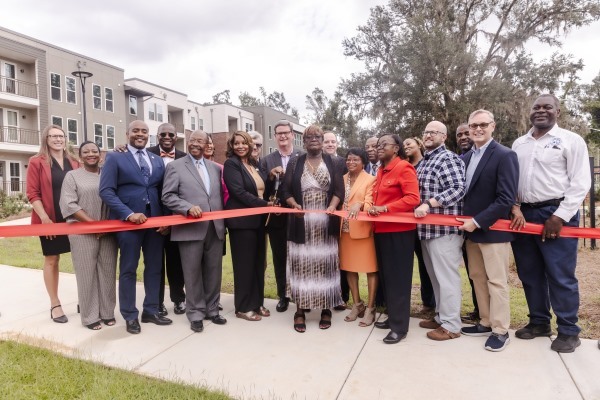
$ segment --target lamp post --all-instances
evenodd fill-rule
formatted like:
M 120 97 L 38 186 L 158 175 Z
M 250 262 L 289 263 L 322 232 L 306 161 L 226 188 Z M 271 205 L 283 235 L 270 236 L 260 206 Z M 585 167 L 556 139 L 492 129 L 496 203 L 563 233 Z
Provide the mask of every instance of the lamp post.
M 84 141 L 87 141 L 87 113 L 86 108 L 85 87 L 85 83 L 86 79 L 93 76 L 93 74 L 89 72 L 81 70 L 81 61 L 78 61 L 77 65 L 79 70 L 72 72 L 72 75 L 79 78 L 81 86 L 82 95 L 83 115 L 83 127 Z M 85 66 L 85 62 L 83 65 Z

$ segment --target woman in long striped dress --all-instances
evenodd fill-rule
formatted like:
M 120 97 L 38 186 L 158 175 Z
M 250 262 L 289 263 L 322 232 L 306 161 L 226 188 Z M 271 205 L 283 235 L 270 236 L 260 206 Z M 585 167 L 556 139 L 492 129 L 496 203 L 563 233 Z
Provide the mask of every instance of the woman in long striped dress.
M 82 324 L 92 330 L 98 330 L 102 328 L 101 321 L 110 326 L 115 325 L 114 311 L 116 303 L 116 273 L 117 247 L 115 239 L 112 234 L 88 234 L 84 235 L 69 235 L 73 263 L 75 271 Z M 100 148 L 93 142 L 88 141 L 81 144 L 79 155 L 83 163 L 83 168 L 69 172 L 64 179 L 61 193 L 60 204 L 62 213 L 69 222 L 79 221 L 83 222 L 107 219 L 108 209 L 103 204 L 98 194 L 99 188 L 100 170 L 99 166 L 100 156 Z
M 338 240 L 340 228 L 340 218 L 330 214 L 340 207 L 344 197 L 343 173 L 330 156 L 322 152 L 323 142 L 323 131 L 319 126 L 311 125 L 304 131 L 303 140 L 307 153 L 291 160 L 287 168 L 282 192 L 288 206 L 300 210 L 326 210 L 327 213 L 290 214 L 288 221 L 288 254 L 286 271 L 287 285 L 287 295 L 297 305 L 297 311 L 294 316 L 294 329 L 299 332 L 306 331 L 305 316 L 305 309 L 322 309 L 319 325 L 320 329 L 328 329 L 331 325 L 331 308 L 343 303 L 341 296 L 338 250 Z

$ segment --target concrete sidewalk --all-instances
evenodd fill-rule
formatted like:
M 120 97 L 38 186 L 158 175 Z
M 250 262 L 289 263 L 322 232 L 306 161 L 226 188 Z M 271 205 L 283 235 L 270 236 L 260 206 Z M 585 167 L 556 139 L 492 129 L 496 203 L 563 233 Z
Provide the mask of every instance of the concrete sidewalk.
M 542 338 L 526 341 L 514 338 L 505 351 L 495 354 L 482 349 L 486 338 L 463 337 L 446 342 L 435 342 L 427 339 L 417 320 L 412 320 L 408 338 L 396 345 L 385 345 L 381 341 L 387 332 L 342 321 L 346 312 L 334 312 L 332 328 L 323 331 L 318 328 L 319 311 L 307 313 L 307 332 L 301 335 L 293 330 L 293 309 L 283 313 L 275 313 L 275 301 L 269 299 L 266 304 L 273 315 L 257 323 L 234 318 L 232 295 L 223 294 L 222 302 L 228 323 L 222 327 L 207 322 L 203 333 L 193 333 L 185 316 L 172 314 L 172 304 L 167 305 L 174 325 L 163 327 L 143 323 L 140 336 L 126 333 L 123 319 L 117 314 L 117 325 L 94 332 L 82 326 L 76 310 L 77 296 L 75 276 L 61 273 L 59 290 L 63 307 L 69 318 L 69 324 L 55 324 L 49 317 L 49 308 L 41 271 L 0 265 L 0 337 L 46 347 L 74 357 L 90 360 L 152 376 L 223 390 L 235 398 L 246 399 L 491 399 L 600 399 L 600 351 L 595 340 L 582 340 L 582 345 L 575 353 L 561 355 L 550 350 L 550 339 Z M 138 306 L 142 303 L 143 287 L 138 284 Z

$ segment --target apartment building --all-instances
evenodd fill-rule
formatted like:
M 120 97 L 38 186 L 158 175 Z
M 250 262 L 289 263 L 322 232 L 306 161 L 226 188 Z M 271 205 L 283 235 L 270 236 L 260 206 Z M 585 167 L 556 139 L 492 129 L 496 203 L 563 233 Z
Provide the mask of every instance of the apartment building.
M 279 120 L 286 119 L 292 123 L 294 134 L 294 147 L 302 148 L 302 134 L 306 126 L 301 125 L 298 119 L 278 110 L 265 106 L 253 106 L 251 107 L 243 107 L 243 109 L 252 113 L 256 122 L 255 130 L 262 134 L 263 134 L 263 156 L 276 150 L 277 146 L 274 131 L 274 126 Z
M 24 192 L 28 159 L 39 151 L 40 132 L 49 124 L 56 124 L 64 129 L 70 143 L 75 149 L 85 140 L 93 140 L 105 151 L 111 150 L 115 144 L 117 132 L 125 132 L 126 124 L 124 98 L 124 70 L 106 63 L 0 27 L 0 189 L 10 194 Z M 73 71 L 84 71 L 92 74 L 86 81 L 85 103 L 87 111 L 87 123 L 84 127 L 81 84 Z

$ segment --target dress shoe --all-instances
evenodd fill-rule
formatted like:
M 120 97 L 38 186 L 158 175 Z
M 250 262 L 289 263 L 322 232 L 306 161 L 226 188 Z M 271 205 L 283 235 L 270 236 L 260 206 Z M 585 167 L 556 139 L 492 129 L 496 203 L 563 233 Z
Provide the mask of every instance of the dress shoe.
M 279 312 L 285 312 L 288 308 L 289 304 L 289 300 L 287 297 L 283 297 L 281 298 L 280 298 L 278 303 L 276 306 L 276 311 Z
M 141 321 L 143 323 L 149 323 L 149 322 L 153 323 L 157 325 L 168 325 L 172 323 L 172 320 L 168 318 L 164 317 L 159 314 L 148 314 L 143 312 L 142 314 Z
M 68 320 L 67 316 L 66 316 L 63 311 L 63 315 L 57 317 L 53 317 L 53 310 L 57 308 L 59 308 L 62 306 L 59 304 L 57 305 L 52 307 L 50 311 L 51 317 L 52 320 L 57 323 L 64 323 L 68 322 Z
M 390 329 L 389 323 L 387 319 L 385 321 L 381 321 L 375 322 L 374 326 L 379 329 Z
M 185 301 L 181 301 L 183 302 L 175 302 L 174 305 L 174 313 L 178 315 L 184 314 L 186 311 L 186 306 Z
M 204 320 L 209 320 L 218 325 L 223 325 L 227 323 L 227 321 L 224 317 L 219 314 L 212 316 L 205 316 Z
M 198 333 L 203 331 L 203 322 L 202 320 L 198 320 L 196 321 L 192 321 L 190 325 L 191 330 L 195 331 L 193 332 L 198 332 Z
M 460 337 L 460 333 L 456 333 L 449 331 L 441 326 L 433 330 L 428 332 L 427 335 L 428 338 L 434 340 L 438 341 L 442 341 L 459 338 Z
M 436 322 L 436 321 L 432 319 L 433 320 L 421 320 L 419 323 L 419 327 L 426 329 L 436 329 L 441 326 L 441 325 Z
M 383 342 L 387 344 L 394 344 L 399 342 L 406 337 L 406 333 L 397 333 L 393 331 L 390 331 L 387 336 L 383 339 Z
M 159 316 L 164 317 L 168 315 L 168 312 L 164 304 L 165 303 L 161 304 L 160 304 L 158 308 L 158 315 L 161 315 Z M 143 320 L 142 322 L 144 322 Z
M 126 321 L 126 329 L 128 333 L 134 334 L 138 334 L 141 332 L 141 328 L 138 319 L 136 319 L 132 320 Z

